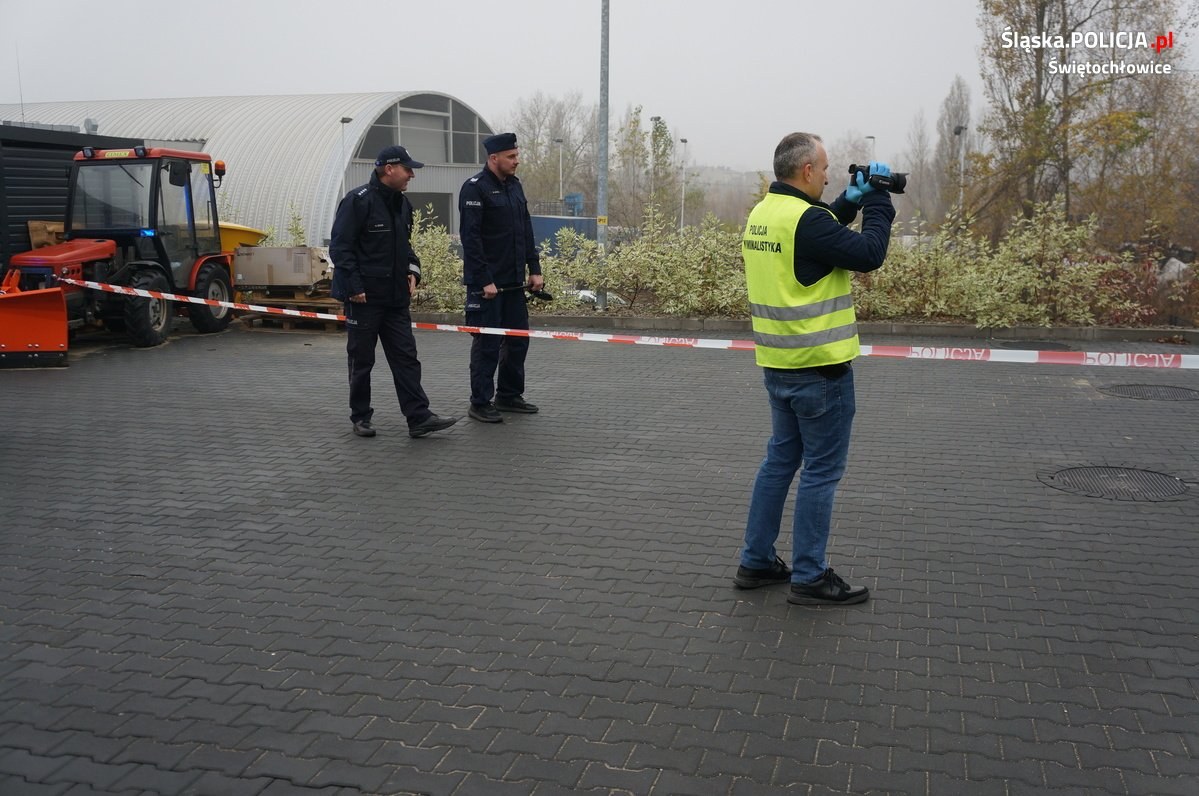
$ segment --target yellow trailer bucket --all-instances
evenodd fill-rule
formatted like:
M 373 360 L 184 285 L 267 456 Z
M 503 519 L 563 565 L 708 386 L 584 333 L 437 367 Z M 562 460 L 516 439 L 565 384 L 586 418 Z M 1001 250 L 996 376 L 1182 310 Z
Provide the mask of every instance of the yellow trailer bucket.
M 257 246 L 268 236 L 268 232 L 243 225 L 229 222 L 219 223 L 221 247 L 222 251 L 233 251 L 242 246 Z
M 0 285 L 0 368 L 43 366 L 60 366 L 66 364 L 68 347 L 68 329 L 65 297 L 61 287 L 23 291 L 17 288 L 20 271 L 11 267 Z

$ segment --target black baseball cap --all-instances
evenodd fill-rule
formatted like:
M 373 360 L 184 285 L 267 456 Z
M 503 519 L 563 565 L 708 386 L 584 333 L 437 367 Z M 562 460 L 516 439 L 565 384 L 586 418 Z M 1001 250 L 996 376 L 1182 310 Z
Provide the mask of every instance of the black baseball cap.
M 381 166 L 389 164 L 400 164 L 412 169 L 418 169 L 424 166 L 424 163 L 414 160 L 410 155 L 404 146 L 393 145 L 385 148 L 378 154 L 375 163 L 376 166 Z

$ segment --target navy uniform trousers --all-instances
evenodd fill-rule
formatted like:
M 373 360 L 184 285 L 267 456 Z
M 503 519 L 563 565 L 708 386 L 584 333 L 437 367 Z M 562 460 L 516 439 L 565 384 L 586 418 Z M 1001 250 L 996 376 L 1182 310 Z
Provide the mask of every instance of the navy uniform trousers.
M 525 388 L 525 362 L 529 346 L 528 337 L 473 334 L 470 362 L 471 400 L 472 405 L 486 405 L 496 398 L 502 401 L 509 400 L 522 396 Z M 524 329 L 529 329 L 529 316 L 524 290 L 509 290 L 498 294 L 494 299 L 485 299 L 475 292 L 468 292 L 465 315 L 466 325 Z
M 430 417 L 428 398 L 421 385 L 421 368 L 411 324 L 410 310 L 407 306 L 347 302 L 343 304 L 346 319 L 351 415 L 351 422 L 369 421 L 372 416 L 370 375 L 375 362 L 377 343 L 381 340 L 402 412 L 410 427 Z

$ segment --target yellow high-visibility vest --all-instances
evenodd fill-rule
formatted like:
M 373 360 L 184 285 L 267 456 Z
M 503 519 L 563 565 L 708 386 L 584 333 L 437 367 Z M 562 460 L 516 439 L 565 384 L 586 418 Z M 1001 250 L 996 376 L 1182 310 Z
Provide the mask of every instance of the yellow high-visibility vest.
M 764 367 L 792 369 L 842 363 L 854 359 L 860 352 L 851 288 L 851 276 L 849 270 L 837 268 L 812 286 L 804 286 L 796 280 L 794 268 L 795 234 L 800 218 L 812 205 L 800 198 L 781 194 L 770 193 L 751 211 L 743 238 L 743 250 L 757 364 Z

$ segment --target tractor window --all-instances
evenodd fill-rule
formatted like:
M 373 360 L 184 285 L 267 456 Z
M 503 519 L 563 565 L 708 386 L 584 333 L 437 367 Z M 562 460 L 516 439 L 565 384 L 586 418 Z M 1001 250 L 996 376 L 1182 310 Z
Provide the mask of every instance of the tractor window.
M 178 269 L 185 264 L 190 268 L 196 257 L 196 250 L 191 228 L 189 208 L 191 201 L 191 194 L 185 178 L 182 185 L 173 184 L 169 178 L 172 161 L 162 161 L 159 166 L 161 170 L 157 221 L 158 235 L 161 239 L 173 269 Z
M 216 215 L 214 194 L 211 185 L 211 165 L 207 163 L 194 164 L 191 176 L 191 193 L 195 222 L 195 233 L 200 254 L 220 251 L 220 243 L 215 221 Z
M 70 228 L 75 232 L 83 231 L 150 229 L 150 200 L 153 176 L 153 164 L 132 162 L 128 163 L 110 163 L 82 164 L 77 168 Z

